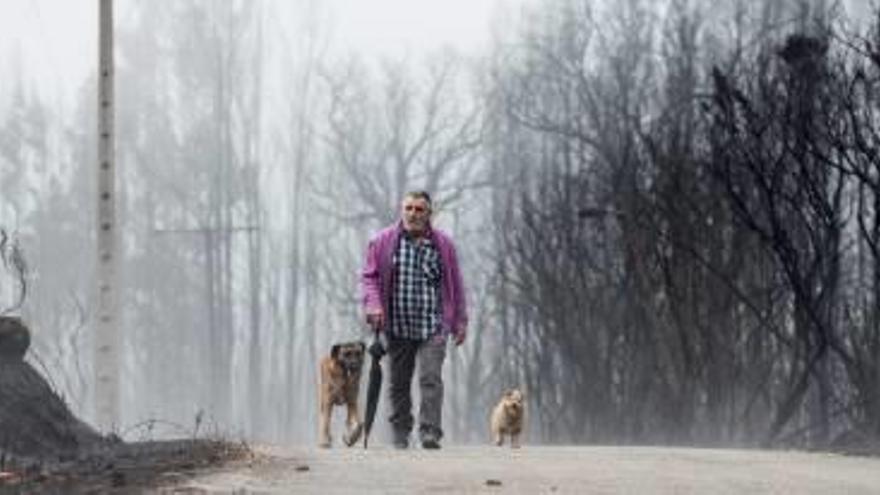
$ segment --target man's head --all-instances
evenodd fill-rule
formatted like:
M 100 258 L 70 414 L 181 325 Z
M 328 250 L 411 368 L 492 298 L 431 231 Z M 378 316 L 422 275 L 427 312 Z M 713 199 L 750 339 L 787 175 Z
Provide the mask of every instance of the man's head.
M 402 203 L 401 210 L 401 216 L 403 223 L 404 230 L 410 234 L 418 236 L 423 234 L 429 228 L 432 211 L 431 199 L 428 193 L 424 191 L 413 191 L 405 194 Z

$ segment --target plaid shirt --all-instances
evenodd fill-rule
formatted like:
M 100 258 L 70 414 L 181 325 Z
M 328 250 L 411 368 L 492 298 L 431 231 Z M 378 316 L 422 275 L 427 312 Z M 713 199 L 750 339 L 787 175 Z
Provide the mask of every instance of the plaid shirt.
M 428 340 L 440 327 L 440 299 L 441 265 L 439 254 L 431 239 L 423 238 L 417 242 L 404 234 L 400 238 L 393 260 L 395 271 L 395 282 L 391 304 L 390 329 L 393 335 L 400 338 L 415 340 Z

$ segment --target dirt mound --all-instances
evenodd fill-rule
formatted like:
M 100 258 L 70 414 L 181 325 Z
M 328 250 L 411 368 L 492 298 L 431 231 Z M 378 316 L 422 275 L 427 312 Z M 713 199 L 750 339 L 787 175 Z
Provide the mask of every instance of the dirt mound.
M 128 491 L 134 487 L 143 487 L 170 473 L 185 477 L 188 471 L 214 465 L 245 456 L 249 452 L 246 446 L 222 441 L 194 439 L 135 443 L 125 443 L 114 436 L 104 437 L 92 427 L 77 418 L 37 371 L 24 360 L 30 341 L 30 332 L 19 318 L 0 316 L 0 491 L 7 488 L 28 492 L 33 490 L 63 493 Z
M 23 360 L 30 342 L 30 332 L 20 319 L 12 317 L 0 317 L 0 451 L 5 459 L 63 459 L 72 457 L 86 449 L 91 449 L 110 442 L 88 425 L 76 418 L 62 400 L 32 366 Z

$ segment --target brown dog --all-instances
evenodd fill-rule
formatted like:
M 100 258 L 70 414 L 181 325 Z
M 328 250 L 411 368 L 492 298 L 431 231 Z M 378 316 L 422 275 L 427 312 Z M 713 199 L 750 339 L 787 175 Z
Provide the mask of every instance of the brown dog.
M 494 409 L 491 416 L 491 431 L 495 445 L 502 446 L 505 434 L 510 436 L 510 444 L 512 448 L 520 448 L 520 443 L 519 438 L 523 428 L 525 412 L 524 399 L 523 393 L 517 389 L 512 389 L 505 392 L 499 402 Z
M 325 356 L 320 364 L 319 405 L 320 410 L 319 421 L 319 445 L 328 449 L 331 445 L 330 425 L 333 405 L 345 405 L 347 409 L 347 433 L 342 437 L 346 445 L 351 446 L 357 441 L 361 434 L 363 426 L 360 420 L 358 401 L 361 374 L 365 353 L 365 344 L 361 342 L 350 342 L 333 345 L 329 356 Z

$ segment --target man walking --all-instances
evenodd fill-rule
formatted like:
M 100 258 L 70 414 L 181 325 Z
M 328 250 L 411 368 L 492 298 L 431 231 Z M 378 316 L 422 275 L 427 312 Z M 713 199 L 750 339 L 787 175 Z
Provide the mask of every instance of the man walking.
M 456 345 L 461 345 L 466 338 L 467 316 L 464 289 L 453 242 L 447 235 L 431 226 L 432 204 L 428 192 L 416 191 L 405 194 L 401 207 L 401 220 L 381 230 L 370 240 L 361 277 L 362 300 L 367 321 L 375 330 L 386 332 L 390 362 L 389 392 L 391 405 L 390 420 L 395 448 L 406 448 L 414 425 L 412 410 L 411 384 L 417 363 L 421 396 L 419 412 L 419 438 L 424 449 L 438 449 L 443 435 L 441 420 L 443 396 L 442 366 L 445 358 L 447 338 L 451 336 Z

